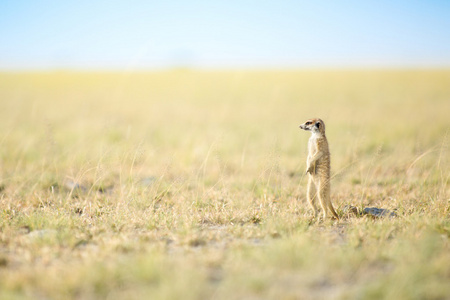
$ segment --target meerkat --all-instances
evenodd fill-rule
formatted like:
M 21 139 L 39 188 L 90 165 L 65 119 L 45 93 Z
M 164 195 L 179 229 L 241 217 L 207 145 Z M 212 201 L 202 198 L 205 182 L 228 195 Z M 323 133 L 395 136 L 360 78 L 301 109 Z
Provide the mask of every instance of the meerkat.
M 330 199 L 330 154 L 327 139 L 325 133 L 325 123 L 320 119 L 308 119 L 305 123 L 299 126 L 302 130 L 311 131 L 311 136 L 308 143 L 308 150 L 306 174 L 308 174 L 307 197 L 308 202 L 314 211 L 314 217 L 317 217 L 318 211 L 315 203 L 315 199 L 318 198 L 323 211 L 323 216 L 325 220 L 328 216 L 329 210 L 335 218 L 340 219 L 335 211 Z

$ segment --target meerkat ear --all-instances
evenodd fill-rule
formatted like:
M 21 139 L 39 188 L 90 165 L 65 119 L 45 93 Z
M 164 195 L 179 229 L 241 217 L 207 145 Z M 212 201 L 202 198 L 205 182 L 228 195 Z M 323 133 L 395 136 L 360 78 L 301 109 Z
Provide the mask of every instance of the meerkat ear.
M 320 126 L 320 122 L 316 122 L 315 124 L 315 128 L 316 126 L 319 130 Z

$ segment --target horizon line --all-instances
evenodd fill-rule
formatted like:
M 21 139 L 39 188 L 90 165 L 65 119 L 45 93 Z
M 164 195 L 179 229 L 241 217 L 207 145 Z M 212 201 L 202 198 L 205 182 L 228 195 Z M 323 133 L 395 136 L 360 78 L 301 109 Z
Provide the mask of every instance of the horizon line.
M 4 68 L 0 67 L 0 73 L 47 73 L 56 72 L 79 73 L 90 72 L 94 73 L 111 72 L 126 72 L 130 73 L 174 71 L 297 71 L 316 70 L 331 71 L 335 70 L 350 71 L 363 71 L 400 70 L 433 70 L 440 71 L 450 70 L 450 63 L 438 65 L 433 64 L 425 65 L 420 64 L 412 65 L 396 65 L 392 64 L 368 65 L 313 65 L 275 66 L 190 66 L 171 66 L 151 67 L 147 66 L 128 68 L 130 67 L 41 67 L 36 67 Z

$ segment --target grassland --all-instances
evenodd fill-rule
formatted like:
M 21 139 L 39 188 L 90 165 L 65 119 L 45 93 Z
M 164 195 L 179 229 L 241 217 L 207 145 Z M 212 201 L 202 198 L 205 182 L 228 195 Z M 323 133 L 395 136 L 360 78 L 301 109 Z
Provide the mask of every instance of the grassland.
M 450 187 L 449 140 L 450 118 L 450 71 L 202 71 L 175 70 L 149 73 L 83 73 L 60 72 L 0 74 L 0 299 L 450 299 Z M 332 198 L 341 221 L 314 222 L 305 199 L 306 179 L 304 175 L 308 134 L 299 130 L 298 125 L 308 118 L 317 116 L 325 120 L 332 158 Z M 398 217 L 377 219 L 349 215 L 344 212 L 345 205 L 396 210 Z

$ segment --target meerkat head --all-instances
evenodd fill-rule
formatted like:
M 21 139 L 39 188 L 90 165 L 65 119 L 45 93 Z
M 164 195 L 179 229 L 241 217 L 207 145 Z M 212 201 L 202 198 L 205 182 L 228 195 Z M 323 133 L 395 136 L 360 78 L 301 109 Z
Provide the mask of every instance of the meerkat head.
M 299 126 L 302 129 L 307 131 L 311 131 L 313 133 L 324 133 L 325 131 L 325 126 L 324 122 L 320 119 L 316 118 L 312 119 L 307 120 L 305 123 L 304 123 Z

